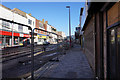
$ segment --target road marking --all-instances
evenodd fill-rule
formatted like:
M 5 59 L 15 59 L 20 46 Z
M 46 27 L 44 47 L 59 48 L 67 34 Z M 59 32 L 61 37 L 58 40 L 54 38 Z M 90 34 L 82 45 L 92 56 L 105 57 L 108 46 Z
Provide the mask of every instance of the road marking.
M 40 51 L 42 52 L 35 53 L 34 56 L 36 56 L 44 52 L 45 51 Z M 30 56 L 32 55 L 28 56 L 28 57 L 32 57 Z
M 45 51 L 40 51 L 42 52 L 39 52 L 33 55 L 35 56 L 44 52 Z

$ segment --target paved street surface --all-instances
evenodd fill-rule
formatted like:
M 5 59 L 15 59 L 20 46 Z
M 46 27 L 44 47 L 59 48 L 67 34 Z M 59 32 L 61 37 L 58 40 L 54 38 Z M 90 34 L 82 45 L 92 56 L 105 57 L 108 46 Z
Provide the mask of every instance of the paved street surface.
M 31 69 L 31 58 L 29 57 L 31 57 L 30 53 L 32 53 L 27 51 L 27 48 L 23 47 L 22 47 L 26 52 L 22 54 L 30 54 L 25 56 L 24 56 L 16 58 L 17 59 L 14 59 L 4 62 L 2 66 L 4 67 L 2 68 L 3 70 L 2 72 L 3 78 L 17 78 L 26 77 L 30 75 Z M 34 70 L 37 70 L 38 69 L 51 59 L 53 57 L 57 56 L 58 54 L 56 51 L 56 45 L 49 45 L 46 49 L 46 51 L 49 51 L 47 52 L 45 52 L 41 50 L 41 46 L 40 48 L 39 46 L 34 49 L 36 53 L 34 55 L 34 64 L 35 62 L 34 66 Z M 18 49 L 22 49 L 20 48 L 15 48 Z M 29 51 L 31 49 L 29 48 L 28 48 Z M 13 57 L 13 56 L 10 56 L 10 58 Z M 17 50 L 16 53 L 18 53 Z M 14 56 L 15 58 L 16 56 L 16 55 Z
M 70 50 L 68 50 L 66 55 L 62 55 L 59 59 L 61 61 L 57 62 L 51 62 L 47 63 L 51 66 L 47 66 L 45 69 L 45 66 L 42 67 L 39 72 L 40 76 L 39 79 L 43 79 L 47 80 L 48 79 L 52 80 L 53 78 L 58 79 L 76 79 L 80 80 L 84 79 L 86 80 L 86 79 L 90 80 L 94 78 L 94 75 L 92 70 L 89 65 L 85 55 L 80 49 L 80 46 L 79 45 L 75 45 L 74 48 L 73 48 Z

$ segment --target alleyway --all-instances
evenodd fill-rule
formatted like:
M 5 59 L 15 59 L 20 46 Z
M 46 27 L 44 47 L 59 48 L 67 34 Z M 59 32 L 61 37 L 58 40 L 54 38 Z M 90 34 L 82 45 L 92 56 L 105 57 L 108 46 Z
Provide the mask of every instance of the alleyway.
M 63 55 L 59 57 L 59 60 L 61 61 L 57 62 L 50 62 L 44 66 L 39 70 L 40 78 L 38 79 L 42 79 L 46 80 L 48 79 L 50 80 L 55 79 L 59 80 L 57 79 L 72 79 L 76 80 L 76 79 L 80 80 L 84 79 L 87 80 L 85 79 L 91 80 L 95 77 L 94 76 L 92 69 L 91 69 L 84 53 L 80 50 L 80 46 L 79 45 L 75 45 L 74 48 L 73 48 L 70 50 L 68 50 L 66 55 Z M 49 68 L 48 66 L 49 64 Z

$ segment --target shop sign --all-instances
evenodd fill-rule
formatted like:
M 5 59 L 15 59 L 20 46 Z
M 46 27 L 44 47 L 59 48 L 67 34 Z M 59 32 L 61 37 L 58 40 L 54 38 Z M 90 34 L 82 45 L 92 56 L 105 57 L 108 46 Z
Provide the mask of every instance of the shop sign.
M 20 37 L 23 37 L 23 34 L 20 34 Z
M 117 35 L 118 38 L 120 38 L 120 35 Z
M 24 34 L 24 37 L 30 37 L 30 35 L 28 34 Z
M 46 38 L 46 36 L 37 35 L 38 38 Z

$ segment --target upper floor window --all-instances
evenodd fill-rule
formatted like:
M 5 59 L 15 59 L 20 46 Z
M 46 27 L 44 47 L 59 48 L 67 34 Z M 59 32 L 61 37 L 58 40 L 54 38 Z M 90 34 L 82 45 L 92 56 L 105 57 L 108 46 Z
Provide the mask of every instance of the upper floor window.
M 39 23 L 39 27 L 41 28 L 45 28 L 44 27 L 42 23 Z
M 3 21 L 2 22 L 2 27 L 4 27 L 9 28 L 10 26 L 9 22 Z
M 56 31 L 56 29 L 52 28 L 53 31 Z
M 22 32 L 23 30 L 23 26 L 19 25 L 18 26 L 18 31 Z
M 32 25 L 30 24 L 32 24 L 32 20 L 28 19 L 28 24 Z
M 34 27 L 34 23 L 33 21 L 33 25 Z

